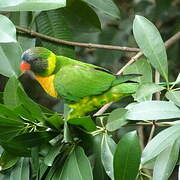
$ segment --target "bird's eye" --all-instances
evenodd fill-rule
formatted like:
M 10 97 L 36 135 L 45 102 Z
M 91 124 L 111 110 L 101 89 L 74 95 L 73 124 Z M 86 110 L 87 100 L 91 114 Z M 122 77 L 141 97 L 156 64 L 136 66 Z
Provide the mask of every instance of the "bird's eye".
M 46 71 L 48 66 L 48 64 L 46 60 L 38 58 L 34 58 L 33 60 L 32 58 L 30 62 L 29 60 L 29 64 L 31 64 L 31 70 L 35 73 L 42 73 Z
M 38 58 L 30 58 L 32 59 L 28 59 L 29 64 L 30 63 L 38 60 Z

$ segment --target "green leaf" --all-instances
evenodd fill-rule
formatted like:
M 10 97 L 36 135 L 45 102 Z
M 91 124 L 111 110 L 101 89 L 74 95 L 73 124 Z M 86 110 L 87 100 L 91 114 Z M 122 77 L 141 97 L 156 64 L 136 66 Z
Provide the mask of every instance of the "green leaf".
M 2 128 L 2 126 L 0 127 L 1 133 L 0 132 L 1 137 L 0 144 L 2 144 L 1 140 L 2 141 L 7 141 L 12 138 L 19 134 L 19 132 L 24 128 L 22 127 L 18 127 L 14 126 L 10 127 L 7 126 Z
M 12 2 L 15 0 L 9 0 L 4 4 L 0 2 L 0 10 L 5 11 L 41 11 L 46 10 L 55 9 L 66 6 L 66 0 L 48 0 L 44 1 L 40 0 L 19 0 L 15 2 Z
M 109 178 L 106 173 L 102 163 L 101 156 L 101 146 L 103 135 L 104 134 L 99 134 L 95 136 L 94 136 L 92 140 L 93 140 L 93 143 L 92 148 L 93 146 L 94 161 L 93 174 L 94 180 L 98 180 L 101 179 L 105 180 L 109 180 Z
M 46 132 L 37 132 L 25 133 L 17 136 L 13 138 L 9 141 L 7 142 L 10 144 L 14 146 L 18 146 L 22 148 L 33 147 L 38 145 L 43 144 L 48 142 L 56 136 L 57 136 L 57 133 L 52 132 L 48 132 L 44 131 Z
M 19 81 L 15 78 L 17 77 L 12 76 L 14 77 L 9 78 L 9 79 L 5 87 L 3 97 L 4 103 L 8 108 L 12 108 L 16 107 L 20 105 L 20 101 L 17 95 L 17 89 L 19 86 Z
M 16 126 L 16 128 L 22 126 L 24 126 L 24 122 L 20 119 L 16 119 L 18 118 L 14 119 L 1 116 L 0 119 L 0 127 L 7 127 Z
M 54 111 L 46 107 L 39 104 L 40 107 L 44 114 L 46 114 L 48 116 L 49 115 L 53 115 L 54 113 Z M 60 113 L 59 115 L 61 115 Z
M 64 136 L 64 139 L 63 140 L 65 143 L 72 142 L 72 135 L 71 135 L 68 123 L 65 121 L 64 126 L 64 134 L 63 132 Z
M 137 104 L 136 104 L 131 108 L 129 110 L 127 114 L 127 119 L 132 120 L 155 120 L 168 119 L 179 118 L 180 116 L 180 109 L 175 106 L 174 103 L 165 101 L 144 101 L 146 102 L 141 102 Z
M 15 156 L 24 157 L 30 157 L 31 155 L 30 150 L 26 148 L 18 146 L 17 145 L 12 143 L 12 144 L 8 142 L 8 139 L 5 140 L 7 141 L 3 141 L 1 142 L 0 140 L 0 143 L 3 148 L 4 149 L 9 153 Z
M 145 83 L 153 82 L 152 81 L 152 70 L 150 65 L 147 61 L 147 59 L 139 59 L 139 60 L 129 66 L 125 69 L 124 74 L 129 74 L 133 73 L 137 74 L 141 74 L 143 75 L 136 78 L 132 80 L 134 80 L 140 83 L 140 84 Z
M 100 21 L 98 17 L 91 7 L 90 7 L 84 2 L 80 0 L 71 0 L 71 2 L 65 8 L 61 8 L 60 11 L 61 14 L 64 14 L 64 18 L 66 19 L 66 22 L 69 26 L 74 34 L 81 33 L 83 32 L 88 33 L 100 31 L 101 27 Z
M 16 29 L 12 22 L 5 16 L 1 15 L 0 16 L 0 28 L 1 26 L 0 32 L 1 36 L 0 43 L 4 43 L 17 42 L 16 39 Z
M 143 167 L 141 168 L 149 169 L 153 169 L 154 168 L 155 160 L 156 162 L 156 157 L 148 161 L 140 167 Z
M 48 153 L 44 159 L 44 163 L 48 166 L 52 166 L 53 164 L 53 162 L 56 157 L 60 152 L 62 148 L 62 146 L 56 145 L 57 146 L 53 146 L 49 149 Z
M 14 6 L 22 2 L 23 1 L 25 0 L 15 0 L 17 1 L 9 0 L 5 0 L 7 1 L 0 0 L 0 7 L 13 6 Z
M 60 11 L 62 10 L 53 10 L 49 11 L 41 12 L 37 18 L 36 19 L 37 27 L 39 32 L 46 35 L 61 39 L 66 40 L 72 41 L 72 33 L 70 29 L 64 16 L 67 16 Z M 57 47 L 57 44 L 46 41 L 43 40 L 42 42 L 43 46 L 53 51 L 55 54 L 69 57 L 74 58 L 75 56 L 74 50 L 71 46 L 63 45 L 58 45 Z
M 45 180 L 60 180 L 60 175 L 62 171 L 62 169 L 66 159 L 66 155 L 64 156 L 58 156 L 55 160 L 55 161 L 50 169 L 47 174 L 45 178 Z M 64 155 L 63 153 L 62 155 Z
M 0 120 L 0 135 L 1 137 L 0 142 L 2 141 L 6 141 L 10 139 L 11 138 L 12 138 L 17 135 L 21 132 L 25 125 L 23 121 L 19 119 L 16 118 L 16 119 L 9 118 L 3 117 L 1 115 Z
M 61 180 L 93 180 L 92 171 L 90 164 L 90 163 L 82 148 L 80 147 L 76 147 L 74 151 L 71 153 L 69 157 L 66 161 L 62 170 L 61 174 L 59 178 Z
M 93 121 L 90 116 L 86 116 L 84 117 L 69 119 L 68 122 L 69 124 L 78 125 L 82 126 L 84 128 L 88 131 L 92 131 L 96 130 L 96 126 L 94 122 Z
M 164 43 L 162 39 L 158 30 L 157 29 L 149 20 L 142 16 L 136 15 L 133 24 L 133 31 L 135 39 L 137 43 L 141 50 L 148 59 L 154 68 L 157 69 L 164 79 L 168 82 L 168 69 L 167 56 Z
M 30 170 L 29 163 L 29 159 L 25 158 L 21 158 L 20 162 L 18 162 L 18 163 L 13 170 L 11 170 L 10 176 L 10 180 L 17 180 L 24 179 L 29 180 L 30 176 Z
M 112 179 L 114 179 L 113 162 L 114 153 L 116 148 L 116 144 L 112 138 L 111 138 L 106 134 L 104 134 L 102 139 L 101 146 L 101 157 L 102 163 L 108 176 Z
M 153 180 L 168 180 L 175 167 L 177 161 L 179 156 L 179 151 L 180 145 L 178 141 L 174 141 L 176 142 L 167 147 L 164 151 L 159 154 L 155 162 L 155 163 L 153 171 Z
M 180 133 L 180 125 L 175 125 L 162 131 L 151 140 L 147 145 L 143 151 L 141 161 L 142 164 L 144 164 L 155 157 L 168 147 L 168 146 L 176 141 L 180 136 L 179 131 Z
M 98 9 L 99 10 L 100 10 L 106 14 L 110 15 L 111 16 L 116 18 L 120 18 L 120 11 L 116 5 L 112 0 L 105 0 L 107 1 L 101 0 L 83 0 L 83 1 L 92 6 Z
M 1 63 L 0 70 L 0 74 L 1 74 L 8 77 L 15 76 L 17 76 L 16 77 L 20 75 L 20 69 L 19 67 L 21 59 L 22 51 L 21 47 L 20 47 L 19 43 L 7 43 L 5 44 L 0 44 L 0 65 Z
M 20 101 L 27 111 L 29 111 L 34 119 L 30 119 L 30 120 L 35 121 L 35 120 L 44 121 L 44 117 L 45 118 L 43 114 L 41 109 L 38 104 L 37 104 L 29 98 L 23 90 L 19 87 L 18 86 L 17 92 L 18 96 L 20 100 Z
M 115 180 L 135 180 L 138 173 L 140 163 L 141 151 L 139 141 L 137 135 L 135 131 L 132 131 L 132 132 L 125 134 L 119 142 L 116 149 L 114 156 L 114 174 Z
M 1 104 L 0 105 L 0 115 L 2 115 L 6 117 L 9 117 L 13 119 L 17 119 L 18 121 L 19 118 L 16 112 L 6 107 L 5 105 Z
M 30 29 L 33 31 L 37 31 L 36 30 L 34 22 L 34 14 L 36 13 L 30 12 L 11 12 L 10 17 L 10 18 L 14 24 L 18 25 L 25 28 Z M 24 51 L 30 48 L 35 46 L 36 38 L 29 36 L 26 35 L 21 33 L 17 33 L 17 39 L 19 43 L 22 48 L 23 52 Z
M 8 173 L 4 174 L 6 173 L 0 173 L 0 180 L 9 180 L 10 174 Z
M 31 149 L 31 161 L 32 175 L 33 177 L 37 176 L 37 175 L 39 171 L 39 165 L 40 161 L 39 154 L 39 147 L 37 146 L 32 148 Z
M 16 114 L 20 117 L 26 120 L 30 120 L 33 121 L 34 119 L 34 118 L 28 110 L 26 109 L 25 108 L 23 105 L 19 105 L 21 106 L 16 107 L 13 109 Z
M 41 180 L 45 173 L 48 168 L 48 166 L 47 166 L 43 163 L 41 163 L 39 168 L 39 172 L 37 177 L 36 180 L 40 180 L 39 179 Z M 47 177 L 47 176 L 46 175 L 46 177 Z M 47 179 L 46 178 L 46 180 L 47 180 Z
M 127 110 L 123 108 L 118 108 L 116 109 L 110 113 L 110 114 L 107 121 L 106 127 L 108 131 L 114 131 L 118 129 L 127 123 L 126 118 L 126 114 L 128 110 Z
M 177 77 L 175 82 L 174 83 L 171 88 L 173 88 L 175 85 L 180 83 L 180 72 Z
M 53 115 L 48 118 L 45 119 L 46 122 L 50 125 L 51 125 L 57 129 L 60 129 L 60 126 L 61 128 L 64 123 L 64 122 L 63 118 L 59 115 L 61 114 L 55 113 Z
M 171 101 L 173 101 L 176 105 L 180 107 L 180 91 L 170 91 L 165 94 L 166 98 L 170 100 Z
M 165 88 L 156 84 L 152 83 L 144 83 L 140 85 L 137 90 L 135 96 L 134 96 L 136 101 L 140 102 L 143 101 L 147 101 L 152 99 L 152 94 L 156 92 L 159 92 L 165 89 Z
M 4 170 L 10 168 L 16 164 L 19 159 L 19 157 L 13 155 L 5 151 L 1 154 L 0 161 L 0 170 Z

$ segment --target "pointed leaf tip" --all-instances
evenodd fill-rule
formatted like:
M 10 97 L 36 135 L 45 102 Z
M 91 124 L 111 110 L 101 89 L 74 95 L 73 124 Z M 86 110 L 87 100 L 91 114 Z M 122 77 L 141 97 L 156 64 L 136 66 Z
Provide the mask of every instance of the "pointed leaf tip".
M 135 17 L 136 19 L 141 17 L 143 16 L 137 15 L 135 15 Z
M 168 82 L 168 67 L 167 56 L 164 43 L 158 30 L 154 24 L 143 16 L 136 15 L 133 24 L 133 33 L 136 41 L 141 50 L 155 69 L 159 72 L 164 79 Z

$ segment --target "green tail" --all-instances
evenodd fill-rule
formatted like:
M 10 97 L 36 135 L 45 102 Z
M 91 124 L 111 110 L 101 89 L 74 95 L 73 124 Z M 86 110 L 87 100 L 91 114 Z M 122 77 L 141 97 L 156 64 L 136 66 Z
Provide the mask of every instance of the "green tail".
M 111 88 L 111 89 L 100 95 L 86 97 L 82 99 L 77 103 L 70 104 L 69 106 L 71 109 L 68 119 L 70 119 L 84 116 L 85 114 L 89 112 L 97 109 L 110 102 L 116 102 L 123 98 L 131 95 L 136 92 L 138 85 L 137 83 L 124 83 L 120 84 Z

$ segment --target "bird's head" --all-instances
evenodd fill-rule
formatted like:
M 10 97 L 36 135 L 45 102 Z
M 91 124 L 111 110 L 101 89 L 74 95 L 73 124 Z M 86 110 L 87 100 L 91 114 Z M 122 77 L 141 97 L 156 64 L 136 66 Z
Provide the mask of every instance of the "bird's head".
M 42 47 L 34 47 L 25 51 L 22 55 L 22 61 L 20 67 L 21 72 L 23 72 L 27 70 L 31 70 L 35 75 L 42 76 L 48 76 L 52 74 L 53 74 L 54 71 L 56 66 L 56 56 L 54 53 L 47 49 Z

